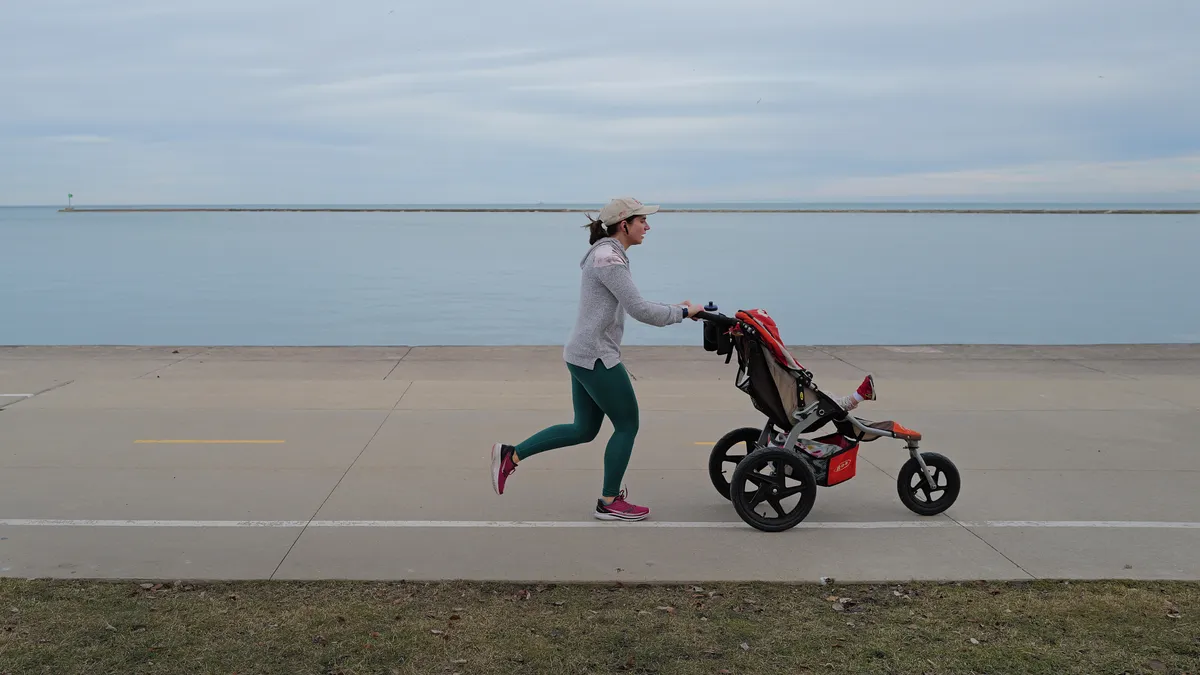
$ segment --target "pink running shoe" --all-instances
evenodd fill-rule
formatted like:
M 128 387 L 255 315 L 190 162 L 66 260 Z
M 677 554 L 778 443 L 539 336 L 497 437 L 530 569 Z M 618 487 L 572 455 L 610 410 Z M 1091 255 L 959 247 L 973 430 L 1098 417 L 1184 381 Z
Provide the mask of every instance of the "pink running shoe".
M 497 443 L 492 447 L 492 470 L 493 488 L 497 494 L 502 495 L 504 491 L 506 479 L 516 470 L 517 466 L 513 459 L 516 450 L 513 446 Z
M 622 490 L 619 496 L 615 498 L 611 504 L 606 504 L 598 498 L 593 517 L 602 520 L 641 521 L 650 515 L 650 508 L 634 505 L 626 501 L 626 491 Z
M 855 392 L 865 400 L 876 400 L 876 393 L 872 374 L 868 374 Z

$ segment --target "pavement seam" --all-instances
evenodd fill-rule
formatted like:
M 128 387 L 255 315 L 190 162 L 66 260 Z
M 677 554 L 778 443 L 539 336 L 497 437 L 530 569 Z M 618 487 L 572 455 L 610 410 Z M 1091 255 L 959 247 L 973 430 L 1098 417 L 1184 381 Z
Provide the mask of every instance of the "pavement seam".
M 173 366 L 197 356 L 207 353 L 212 350 L 206 349 L 201 350 L 170 363 L 150 371 L 133 379 L 142 379 L 161 372 Z
M 412 351 L 412 347 L 409 347 L 405 353 L 397 360 L 395 364 L 389 372 L 382 380 L 388 380 L 401 363 Z
M 842 358 L 828 350 L 813 346 L 815 347 L 811 348 L 847 365 L 866 374 L 866 370 Z
M 414 383 L 410 381 L 400 396 L 363 447 L 343 473 L 339 479 L 304 525 L 269 577 L 269 580 L 274 580 L 279 570 L 290 555 L 295 546 L 344 479 L 377 436 L 390 417 L 396 410 L 399 404 Z
M 962 522 L 947 514 L 943 513 L 941 517 L 954 523 L 959 527 L 978 539 L 987 546 L 1031 579 L 1038 579 L 1033 575 L 1011 558 L 1005 554 L 969 527 Z M 860 453 L 859 458 L 891 478 L 897 478 L 868 459 Z
M 994 545 L 968 526 L 951 516 L 946 515 L 947 518 L 955 523 L 990 548 L 1031 579 L 1035 580 L 1039 578 L 1032 574 L 1010 557 L 1002 552 Z
M 33 393 L 31 396 L 19 399 L 13 402 L 0 406 L 0 410 L 4 410 L 33 399 L 41 395 L 73 383 L 76 380 L 68 380 Z
M 1108 372 L 1101 369 L 1086 365 L 1075 360 L 1067 359 L 1050 359 L 1051 361 L 1056 362 L 1073 365 L 1091 371 L 1109 376 L 1120 380 L 1137 381 L 1137 378 L 1117 373 Z

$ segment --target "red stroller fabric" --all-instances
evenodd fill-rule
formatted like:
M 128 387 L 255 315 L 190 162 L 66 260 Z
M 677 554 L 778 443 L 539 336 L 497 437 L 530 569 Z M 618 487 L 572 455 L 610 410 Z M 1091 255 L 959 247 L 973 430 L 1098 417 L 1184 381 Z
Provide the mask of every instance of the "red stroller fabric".
M 753 327 L 778 361 L 786 367 L 793 370 L 804 370 L 803 366 L 794 358 L 786 348 L 779 334 L 777 325 L 765 310 L 757 309 L 739 310 L 735 316 Z

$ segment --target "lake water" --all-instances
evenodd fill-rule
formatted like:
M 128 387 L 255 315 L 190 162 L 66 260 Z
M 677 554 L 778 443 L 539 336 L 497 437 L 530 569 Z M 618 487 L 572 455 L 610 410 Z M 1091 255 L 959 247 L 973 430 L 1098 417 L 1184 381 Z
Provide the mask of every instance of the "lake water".
M 263 345 L 465 345 L 563 344 L 575 319 L 580 259 L 588 247 L 581 213 L 485 213 L 60 213 L 54 208 L 0 208 L 0 344 Z M 726 314 L 741 308 L 763 307 L 775 317 L 785 340 L 793 344 L 1048 344 L 1200 341 L 1200 215 L 1113 215 L 665 213 L 653 216 L 645 245 L 631 250 L 633 276 L 645 298 L 664 302 L 715 301 Z M 692 322 L 656 329 L 627 318 L 626 344 L 700 345 L 700 327 Z

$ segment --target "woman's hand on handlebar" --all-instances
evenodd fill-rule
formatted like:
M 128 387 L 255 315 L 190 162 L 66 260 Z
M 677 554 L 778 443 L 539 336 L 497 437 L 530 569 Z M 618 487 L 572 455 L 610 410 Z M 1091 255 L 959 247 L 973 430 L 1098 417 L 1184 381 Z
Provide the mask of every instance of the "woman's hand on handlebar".
M 686 300 L 680 304 L 687 309 L 687 317 L 693 320 L 697 320 L 695 316 L 704 310 L 703 306 L 692 303 L 690 300 Z

